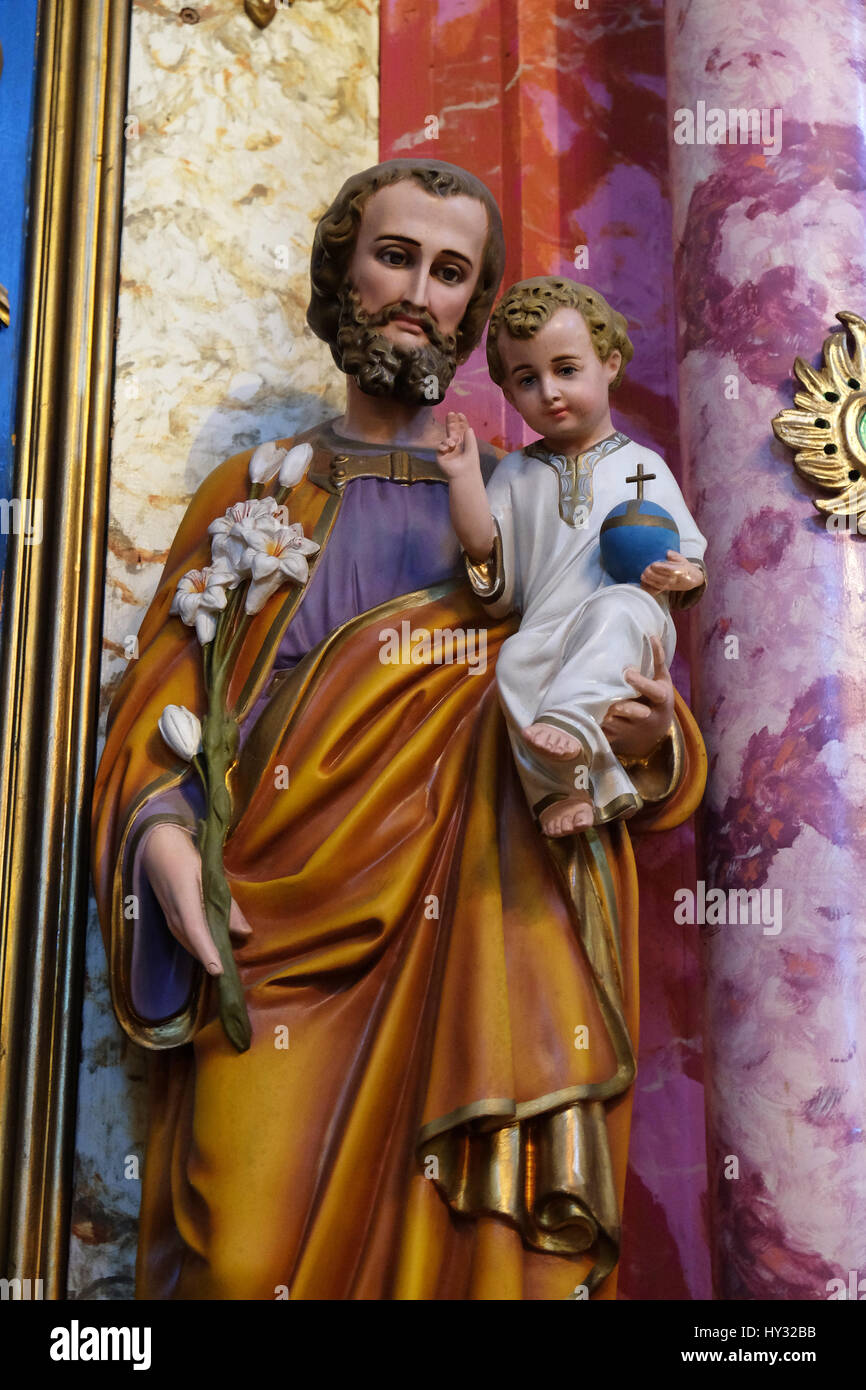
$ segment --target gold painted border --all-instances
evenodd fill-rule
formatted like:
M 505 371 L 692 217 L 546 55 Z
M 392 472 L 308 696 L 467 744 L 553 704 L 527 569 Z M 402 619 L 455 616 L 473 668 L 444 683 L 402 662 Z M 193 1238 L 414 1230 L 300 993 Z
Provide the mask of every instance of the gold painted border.
M 10 535 L 0 686 L 4 718 L 0 738 L 0 1267 L 4 1276 L 41 1278 L 49 1300 L 65 1296 L 75 1126 L 78 1049 L 87 912 L 89 811 L 97 733 L 113 368 L 131 0 L 41 0 L 39 13 L 26 292 L 14 476 L 15 496 L 43 500 L 46 534 L 38 547 Z
M 204 971 L 199 967 L 194 973 L 194 981 L 187 1001 L 181 1010 L 170 1018 L 158 1021 L 145 1019 L 135 1008 L 129 987 L 132 977 L 132 958 L 134 943 L 134 931 L 128 929 L 124 913 L 124 886 L 121 872 L 133 823 L 141 807 L 153 797 L 179 785 L 186 776 L 185 772 L 164 774 L 142 792 L 133 805 L 120 841 L 112 890 L 112 924 L 109 973 L 112 1004 L 120 1025 L 131 1039 L 141 1046 L 152 1049 L 174 1047 L 188 1041 L 203 1023 L 207 1005 Z M 148 816 L 137 827 L 128 848 L 130 865 L 142 836 L 155 823 L 185 824 L 179 817 L 169 814 Z

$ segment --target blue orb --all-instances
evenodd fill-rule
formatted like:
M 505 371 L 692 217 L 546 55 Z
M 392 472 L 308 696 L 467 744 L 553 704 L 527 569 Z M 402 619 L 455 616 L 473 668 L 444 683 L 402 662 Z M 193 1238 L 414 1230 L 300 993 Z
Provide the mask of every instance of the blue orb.
M 649 564 L 666 559 L 668 549 L 679 550 L 680 538 L 675 521 L 665 509 L 647 499 L 632 499 L 616 504 L 603 521 L 600 532 L 601 561 L 604 568 L 616 582 L 639 584 L 644 570 Z

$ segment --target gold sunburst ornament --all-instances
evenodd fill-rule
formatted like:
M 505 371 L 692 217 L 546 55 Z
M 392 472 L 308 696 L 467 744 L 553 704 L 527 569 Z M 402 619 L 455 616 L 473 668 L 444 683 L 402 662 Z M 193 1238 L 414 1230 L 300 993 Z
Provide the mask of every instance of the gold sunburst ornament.
M 813 498 L 816 508 L 827 517 L 846 518 L 849 529 L 866 532 L 866 322 L 854 312 L 840 311 L 836 316 L 843 327 L 827 337 L 823 345 L 823 367 L 814 370 L 801 356 L 795 360 L 793 371 L 804 389 L 794 393 L 795 408 L 781 411 L 772 421 L 775 436 L 783 443 L 795 450 L 794 465 L 805 478 L 836 494 L 829 498 Z M 854 349 L 849 351 L 849 337 Z

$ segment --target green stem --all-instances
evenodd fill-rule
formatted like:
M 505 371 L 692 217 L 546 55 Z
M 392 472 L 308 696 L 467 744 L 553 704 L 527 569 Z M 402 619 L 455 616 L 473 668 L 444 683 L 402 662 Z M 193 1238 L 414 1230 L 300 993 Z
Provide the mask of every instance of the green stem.
M 250 615 L 243 614 L 225 652 L 225 665 L 227 672 L 231 671 L 236 656 L 247 630 L 250 620 Z
M 224 971 L 216 980 L 220 1017 L 227 1036 L 238 1051 L 247 1051 L 251 1040 L 251 1026 L 229 933 L 232 899 L 224 871 L 223 852 L 231 817 L 231 799 L 227 784 L 227 775 L 236 758 L 239 736 L 238 723 L 226 713 L 226 699 L 232 642 L 226 652 L 222 651 L 231 617 L 227 608 L 220 616 L 215 640 L 205 648 L 205 674 L 208 688 L 209 708 L 202 725 L 202 752 L 193 761 L 206 788 L 206 816 L 199 823 L 199 849 L 202 867 L 202 888 L 207 921 Z
M 201 753 L 197 753 L 191 760 L 191 765 L 197 772 L 205 794 L 206 802 L 209 790 L 208 765 Z
M 213 655 L 214 641 L 203 646 L 202 650 L 203 664 L 203 671 L 206 690 L 210 688 L 212 667 L 213 663 Z
M 239 1052 L 248 1050 L 251 1040 L 251 1027 L 243 991 L 232 948 L 229 927 L 232 899 L 224 871 L 223 852 L 231 817 L 231 799 L 227 784 L 227 775 L 236 758 L 239 739 L 238 723 L 227 711 L 226 702 L 229 681 L 234 661 L 250 622 L 250 616 L 243 612 L 243 603 L 248 583 L 232 591 L 225 608 L 219 616 L 214 640 L 203 647 L 203 669 L 209 704 L 208 712 L 202 723 L 202 751 L 192 761 L 205 789 L 206 815 L 199 823 L 199 849 L 202 867 L 202 888 L 207 922 L 220 957 L 223 972 L 216 980 L 221 1021 L 227 1037 Z M 261 485 L 253 485 L 251 497 L 261 494 Z
M 226 607 L 219 616 L 217 623 L 217 629 L 213 643 L 209 644 L 213 650 L 212 665 L 221 662 L 225 654 L 226 647 L 230 642 L 238 611 L 240 607 L 244 586 L 241 585 L 230 593 Z

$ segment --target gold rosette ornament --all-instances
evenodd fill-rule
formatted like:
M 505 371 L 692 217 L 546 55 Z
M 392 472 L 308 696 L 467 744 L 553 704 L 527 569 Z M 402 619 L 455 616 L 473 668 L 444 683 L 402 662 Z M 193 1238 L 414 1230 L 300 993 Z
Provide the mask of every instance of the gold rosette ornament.
M 302 525 L 290 523 L 284 499 L 304 474 L 313 454 L 307 443 L 288 451 L 269 443 L 256 450 L 250 462 L 251 497 L 232 506 L 208 527 L 212 539 L 212 564 L 182 576 L 169 611 L 194 628 L 201 645 L 208 710 L 201 720 L 184 706 L 168 705 L 158 723 L 161 735 L 171 750 L 195 767 L 204 788 L 207 812 L 198 827 L 198 846 L 202 863 L 202 890 L 207 921 L 220 957 L 223 973 L 217 977 L 220 1017 L 227 1036 L 238 1051 L 247 1051 L 251 1040 L 251 1026 L 229 936 L 231 897 L 224 870 L 223 849 L 233 810 L 227 778 L 239 748 L 239 724 L 227 708 L 227 693 L 234 661 L 253 615 L 260 611 L 271 594 L 286 581 L 304 585 L 309 577 L 308 557 L 319 551 L 319 545 L 305 537 Z M 259 497 L 263 486 L 279 473 L 277 496 Z
M 847 529 L 866 532 L 866 498 L 866 322 L 854 312 L 840 311 L 836 316 L 843 327 L 828 336 L 823 345 L 823 367 L 814 369 L 801 357 L 797 357 L 792 370 L 804 389 L 794 392 L 795 408 L 781 411 L 772 421 L 775 437 L 795 451 L 794 464 L 801 475 L 836 495 L 813 499 L 817 509 L 828 518 L 847 518 Z

